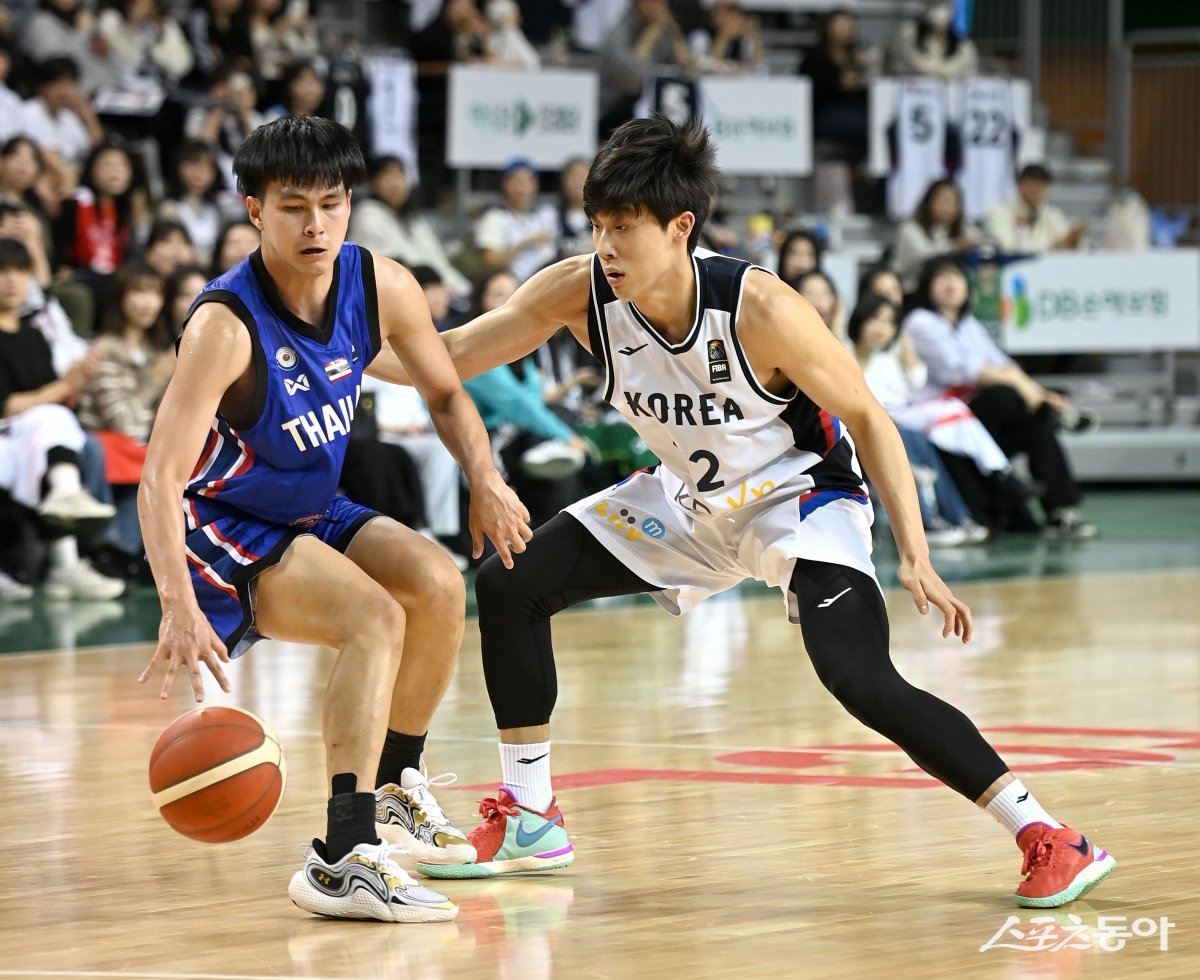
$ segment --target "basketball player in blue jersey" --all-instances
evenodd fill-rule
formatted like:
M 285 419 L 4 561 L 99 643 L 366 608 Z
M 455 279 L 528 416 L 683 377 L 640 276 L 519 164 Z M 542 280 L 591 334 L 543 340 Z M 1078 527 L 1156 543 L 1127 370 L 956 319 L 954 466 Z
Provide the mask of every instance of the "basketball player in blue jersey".
M 141 680 L 165 665 L 164 699 L 178 672 L 186 672 L 198 701 L 203 700 L 202 663 L 228 692 L 222 665 L 263 637 L 328 646 L 339 651 L 323 702 L 326 760 L 331 786 L 325 839 L 317 841 L 288 889 L 295 904 L 317 914 L 400 922 L 453 919 L 458 907 L 412 880 L 393 859 L 393 843 L 402 841 L 424 861 L 470 861 L 475 851 L 436 804 L 421 759 L 425 733 L 454 669 L 465 617 L 464 581 L 446 552 L 417 533 L 335 494 L 365 370 L 385 344 L 422 393 L 438 432 L 465 472 L 471 492 L 470 527 L 477 556 L 486 533 L 508 565 L 530 537 L 528 513 L 494 468 L 485 429 L 436 333 L 421 289 L 402 266 L 345 241 L 353 185 L 365 179 L 362 155 L 348 130 L 314 117 L 287 117 L 257 129 L 241 146 L 234 165 L 251 220 L 262 232 L 261 249 L 204 288 L 186 318 L 175 372 L 158 412 L 139 495 L 142 530 L 163 609 L 157 649 Z
M 476 584 L 486 681 L 500 732 L 502 784 L 496 796 L 481 802 L 485 822 L 469 835 L 478 859 L 459 865 L 417 865 L 429 877 L 477 877 L 566 866 L 574 854 L 551 790 L 549 719 L 557 695 L 549 618 L 572 604 L 596 597 L 646 592 L 675 615 L 749 577 L 778 587 L 821 681 L 855 717 L 901 746 L 917 764 L 995 816 L 1016 838 L 1026 860 L 1016 902 L 1030 907 L 1056 907 L 1088 891 L 1115 866 L 1112 857 L 1049 816 L 959 710 L 904 681 L 890 660 L 887 613 L 871 559 L 871 505 L 858 460 L 860 455 L 888 512 L 900 555 L 898 576 L 922 615 L 935 606 L 943 615 L 942 634 L 970 640 L 972 616 L 932 569 L 911 472 L 896 427 L 868 391 L 853 356 L 836 341 L 804 299 L 772 275 L 744 262 L 694 249 L 718 181 L 706 130 L 658 118 L 632 120 L 617 129 L 595 159 L 585 183 L 585 206 L 593 224 L 594 254 L 565 260 L 533 276 L 504 306 L 442 336 L 463 378 L 527 355 L 565 323 L 605 367 L 607 400 L 633 425 L 662 463 L 568 508 L 539 529 L 511 572 L 492 560 L 481 568 Z

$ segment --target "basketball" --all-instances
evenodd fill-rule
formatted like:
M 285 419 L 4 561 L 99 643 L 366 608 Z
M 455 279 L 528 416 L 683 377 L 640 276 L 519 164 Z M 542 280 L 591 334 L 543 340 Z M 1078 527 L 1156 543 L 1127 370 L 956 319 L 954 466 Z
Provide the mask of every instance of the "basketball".
M 149 761 L 149 781 L 154 803 L 169 826 L 187 837 L 207 843 L 221 843 L 242 839 L 261 827 L 274 812 L 283 794 L 286 781 L 286 768 L 280 742 L 260 718 L 243 709 L 223 706 L 194 709 L 177 718 L 159 737 Z

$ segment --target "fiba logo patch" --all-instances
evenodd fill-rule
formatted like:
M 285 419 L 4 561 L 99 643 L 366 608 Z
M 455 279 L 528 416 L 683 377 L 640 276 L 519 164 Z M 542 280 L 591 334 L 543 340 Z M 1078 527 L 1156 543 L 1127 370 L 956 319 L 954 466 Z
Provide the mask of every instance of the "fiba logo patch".
M 295 368 L 298 362 L 298 356 L 294 349 L 285 346 L 277 349 L 275 356 L 276 361 L 280 368 L 287 370 Z
M 715 339 L 707 341 L 707 353 L 709 364 L 710 384 L 730 382 L 731 378 L 729 362 L 723 341 L 719 339 Z

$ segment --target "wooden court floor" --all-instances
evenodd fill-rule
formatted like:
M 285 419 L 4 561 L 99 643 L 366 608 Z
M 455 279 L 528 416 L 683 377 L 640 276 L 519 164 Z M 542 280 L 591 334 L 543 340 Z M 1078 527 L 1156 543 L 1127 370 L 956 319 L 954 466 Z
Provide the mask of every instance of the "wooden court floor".
M 996 823 L 930 779 L 852 719 L 820 688 L 778 598 L 725 598 L 677 621 L 651 606 L 614 605 L 561 615 L 556 622 L 561 695 L 555 721 L 555 783 L 578 856 L 572 869 L 544 877 L 444 884 L 462 908 L 457 922 L 439 925 L 348 924 L 311 918 L 289 904 L 285 886 L 299 862 L 294 846 L 324 829 L 319 700 L 332 654 L 310 648 L 262 645 L 236 668 L 232 701 L 261 714 L 283 738 L 290 776 L 286 798 L 270 824 L 242 843 L 208 847 L 173 834 L 150 805 L 144 766 L 159 731 L 191 703 L 182 695 L 165 705 L 134 682 L 150 649 L 146 645 L 0 657 L 0 977 L 341 978 L 947 977 L 1200 977 L 1200 571 L 1179 571 L 962 585 L 977 614 L 978 639 L 968 648 L 944 641 L 900 593 L 889 593 L 896 660 L 907 677 L 967 710 L 1051 811 L 1116 854 L 1120 867 L 1089 899 L 1047 916 L 1011 906 L 1021 855 Z M 439 797 L 463 829 L 474 825 L 474 800 L 493 792 L 499 768 L 473 628 L 459 670 L 431 733 L 427 758 L 434 773 L 453 769 L 461 781 Z

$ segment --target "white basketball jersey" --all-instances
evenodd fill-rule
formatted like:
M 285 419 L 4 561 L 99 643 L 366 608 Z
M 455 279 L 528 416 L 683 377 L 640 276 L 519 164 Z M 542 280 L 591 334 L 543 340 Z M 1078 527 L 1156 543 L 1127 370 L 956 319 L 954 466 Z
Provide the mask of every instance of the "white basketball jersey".
M 692 259 L 697 291 L 697 306 L 690 332 L 674 345 L 647 321 L 633 303 L 616 298 L 605 278 L 597 255 L 593 257 L 589 333 L 593 352 L 606 368 L 605 397 L 630 423 L 661 462 L 656 472 L 671 501 L 698 514 L 713 514 L 741 507 L 777 488 L 800 481 L 801 488 L 866 493 L 851 439 L 838 419 L 823 411 L 798 389 L 783 397 L 764 390 L 751 370 L 737 335 L 738 308 L 749 263 L 697 249 Z
M 1011 87 L 1008 80 L 1000 78 L 973 78 L 964 83 L 962 93 L 962 113 L 960 127 L 962 150 L 962 166 L 957 178 L 963 193 L 964 215 L 968 221 L 982 220 L 995 205 L 1011 199 L 1014 193 L 1013 133 L 1014 129 Z
M 895 158 L 887 184 L 889 215 L 896 220 L 903 220 L 911 216 L 929 184 L 945 175 L 945 149 L 947 118 L 947 84 L 940 79 L 920 77 L 903 78 L 899 84 L 895 138 Z

